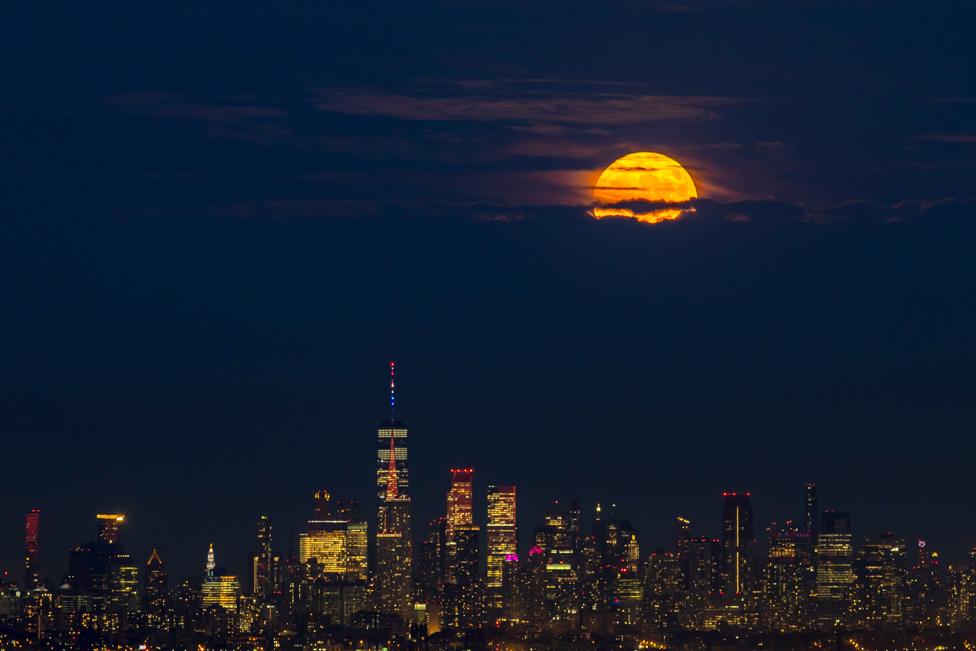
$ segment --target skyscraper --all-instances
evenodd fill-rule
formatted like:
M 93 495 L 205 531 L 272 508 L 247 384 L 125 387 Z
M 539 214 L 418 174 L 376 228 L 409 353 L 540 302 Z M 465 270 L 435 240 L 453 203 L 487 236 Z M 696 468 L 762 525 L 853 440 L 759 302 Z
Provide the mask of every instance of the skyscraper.
M 25 515 L 25 579 L 24 588 L 30 590 L 40 586 L 41 580 L 39 565 L 39 540 L 40 510 L 35 508 Z
M 159 627 L 165 619 L 165 615 L 168 608 L 168 575 L 162 560 L 156 549 L 153 549 L 149 558 L 146 563 L 146 572 L 144 578 L 143 601 L 143 608 L 149 622 L 153 625 Z
M 357 502 L 334 499 L 327 490 L 319 490 L 314 493 L 313 518 L 307 522 L 306 531 L 299 534 L 299 560 L 303 565 L 314 559 L 316 572 L 326 580 L 335 581 L 345 579 L 356 581 L 365 580 L 367 572 L 367 523 L 360 522 L 359 510 Z
M 451 485 L 447 497 L 447 510 L 446 533 L 448 541 L 451 541 L 455 528 L 471 525 L 473 521 L 473 468 L 461 468 L 459 469 L 451 469 Z
M 489 606 L 493 608 L 501 608 L 503 569 L 506 557 L 517 553 L 516 490 L 515 486 L 493 486 L 488 487 L 487 500 L 487 581 L 486 585 L 489 592 Z
M 388 483 L 383 502 L 380 506 L 377 539 L 376 585 L 379 612 L 400 615 L 404 621 L 409 621 L 413 609 L 412 596 L 412 541 L 410 535 L 411 504 L 409 495 L 399 495 L 395 446 L 395 438 L 391 435 L 389 441 L 389 450 L 387 479 Z
M 477 625 L 483 621 L 484 602 L 479 570 L 480 550 L 480 528 L 473 522 L 473 468 L 451 469 L 451 486 L 447 495 L 447 510 L 445 526 L 446 549 L 443 622 L 445 626 L 463 628 Z
M 447 545 L 446 532 L 446 518 L 442 516 L 431 521 L 428 525 L 428 531 L 421 545 L 421 551 L 418 566 L 418 578 L 417 593 L 419 601 L 430 604 L 439 597 L 440 590 L 446 579 Z
M 763 574 L 762 606 L 761 610 L 763 622 L 768 629 L 774 631 L 801 630 L 806 622 L 807 595 L 810 591 L 807 580 L 810 566 L 809 545 L 806 531 L 797 529 L 790 520 L 782 524 L 772 523 L 768 530 L 768 558 Z
M 546 605 L 551 621 L 572 621 L 578 615 L 580 602 L 578 586 L 579 574 L 575 557 L 573 525 L 569 512 L 557 501 L 553 501 L 545 515 L 544 526 L 537 531 L 536 542 L 545 553 L 545 595 Z M 615 578 L 620 564 L 618 558 L 608 563 L 607 573 Z
M 408 430 L 398 418 L 396 400 L 395 362 L 391 361 L 389 365 L 389 418 L 381 422 L 377 432 L 376 490 L 379 509 L 384 505 L 389 484 L 388 475 L 391 468 L 395 466 L 397 494 L 401 496 L 409 496 L 408 451 Z M 394 462 L 391 467 L 391 457 Z M 390 445 L 391 438 L 394 444 Z
M 854 563 L 854 581 L 851 606 L 852 622 L 859 627 L 874 629 L 889 627 L 901 624 L 905 616 L 908 581 L 907 543 L 902 539 L 889 532 L 864 541 L 856 553 Z
M 125 515 L 121 514 L 96 514 L 98 541 L 105 544 L 111 545 L 120 544 L 122 532 L 122 527 L 125 521 Z
M 807 482 L 805 486 L 804 517 L 804 525 L 805 531 L 811 544 L 815 543 L 818 532 L 818 523 L 819 519 L 818 506 L 818 498 L 817 485 L 812 482 Z
M 270 520 L 267 515 L 261 515 L 258 520 L 257 531 L 257 545 L 251 557 L 251 593 L 263 600 L 269 599 L 277 590 L 279 582 L 280 564 L 280 557 L 274 554 L 272 544 L 272 530 Z
M 237 612 L 237 602 L 240 591 L 240 583 L 238 577 L 228 573 L 217 567 L 213 545 L 210 543 L 205 566 L 205 574 L 201 586 L 201 603 L 204 609 L 212 607 L 219 607 L 226 611 Z
M 828 511 L 822 514 L 817 541 L 817 567 L 816 596 L 818 608 L 818 619 L 823 627 L 831 629 L 844 624 L 847 619 L 850 587 L 854 580 L 853 561 L 854 546 L 849 513 Z
M 753 560 L 754 539 L 752 513 L 749 493 L 724 492 L 723 497 L 722 529 L 723 563 L 722 571 L 725 593 L 732 595 L 739 595 L 749 592 Z
M 483 583 L 480 577 L 480 527 L 474 524 L 456 525 L 448 545 L 448 580 L 444 587 L 443 622 L 445 626 L 464 629 L 482 626 L 484 622 L 484 600 Z

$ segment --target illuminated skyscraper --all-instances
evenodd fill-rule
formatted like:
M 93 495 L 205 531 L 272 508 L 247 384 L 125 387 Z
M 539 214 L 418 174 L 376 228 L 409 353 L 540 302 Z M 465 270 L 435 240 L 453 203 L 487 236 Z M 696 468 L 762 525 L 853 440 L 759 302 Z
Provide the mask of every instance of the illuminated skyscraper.
M 722 571 L 725 592 L 730 595 L 741 595 L 749 592 L 751 588 L 751 577 L 753 562 L 754 537 L 750 493 L 724 492 L 723 497 L 722 528 L 723 562 Z
M 719 540 L 705 537 L 691 538 L 687 543 L 688 568 L 686 578 L 687 593 L 703 598 L 709 596 L 719 591 L 720 580 L 721 544 Z
M 448 545 L 448 579 L 444 586 L 443 625 L 460 629 L 477 628 L 485 624 L 485 608 L 483 584 L 480 572 L 480 527 L 474 524 L 456 525 Z
M 946 626 L 952 618 L 950 613 L 949 576 L 949 566 L 945 564 L 937 551 L 933 550 L 925 539 L 917 539 L 915 546 L 917 556 L 915 565 L 911 569 L 909 579 L 910 623 L 925 628 L 936 628 Z
M 389 398 L 390 417 L 382 422 L 377 431 L 377 450 L 376 485 L 378 508 L 382 508 L 387 494 L 389 483 L 388 476 L 391 466 L 390 459 L 393 459 L 396 472 L 397 495 L 405 497 L 409 497 L 408 450 L 408 431 L 404 424 L 398 419 L 396 400 L 395 364 L 392 360 L 389 364 L 390 377 Z M 391 438 L 394 442 L 391 451 Z
M 614 581 L 612 606 L 615 613 L 615 619 L 619 625 L 637 625 L 641 618 L 641 608 L 644 598 L 644 586 L 639 571 L 640 550 L 637 534 L 628 522 L 622 522 L 620 529 L 620 547 L 622 552 Z
M 900 625 L 905 618 L 908 578 L 907 543 L 889 532 L 864 541 L 856 553 L 854 564 L 854 581 L 851 605 L 852 623 L 862 628 L 881 629 Z
M 27 591 L 42 585 L 39 566 L 39 540 L 40 510 L 35 508 L 25 515 L 25 581 L 24 586 Z
M 795 528 L 792 522 L 788 521 L 780 525 L 772 523 L 768 530 L 768 560 L 763 572 L 762 611 L 763 622 L 768 629 L 774 631 L 800 631 L 807 623 L 807 596 L 810 587 L 808 581 L 811 565 L 807 532 Z
M 672 628 L 676 626 L 678 606 L 684 594 L 683 577 L 678 553 L 658 549 L 648 555 L 645 566 L 644 585 L 644 595 L 646 607 L 646 621 L 652 627 L 657 629 Z M 684 546 L 686 555 L 688 545 Z
M 115 628 L 125 625 L 128 618 L 125 613 L 134 613 L 139 607 L 139 567 L 124 550 L 122 545 L 121 528 L 126 516 L 119 514 L 98 514 L 96 518 L 97 524 L 97 540 L 74 547 L 69 553 L 68 582 L 77 592 L 88 596 L 93 611 L 113 614 L 103 625 Z
M 238 598 L 240 594 L 240 582 L 237 576 L 228 573 L 217 567 L 213 545 L 210 543 L 205 568 L 205 574 L 201 586 L 201 603 L 204 608 L 219 607 L 227 611 L 236 612 Z
M 473 468 L 451 469 L 452 483 L 447 495 L 447 511 L 445 525 L 445 535 L 446 543 L 443 623 L 446 627 L 467 628 L 480 625 L 484 620 L 484 598 L 480 573 L 480 527 L 474 524 L 472 503 L 473 497 Z
M 829 511 L 822 513 L 816 548 L 817 566 L 816 596 L 819 622 L 825 628 L 831 629 L 844 625 L 848 617 L 848 609 L 851 585 L 854 581 L 853 562 L 854 547 L 849 514 L 840 512 Z
M 257 529 L 257 545 L 251 557 L 250 580 L 251 593 L 265 601 L 272 597 L 277 591 L 280 583 L 280 557 L 274 553 L 272 545 L 272 530 L 270 520 L 266 514 L 259 517 Z
M 818 495 L 816 483 L 808 482 L 805 486 L 804 515 L 804 528 L 808 539 L 811 545 L 816 542 L 818 531 L 818 523 L 819 519 L 818 506 Z
M 413 611 L 412 566 L 412 541 L 410 535 L 411 504 L 409 495 L 398 494 L 397 468 L 394 454 L 395 439 L 392 435 L 389 440 L 390 451 L 387 478 L 388 484 L 383 502 L 380 506 L 377 540 L 376 586 L 379 612 L 400 615 L 404 621 L 409 621 Z
M 427 534 L 422 543 L 420 556 L 418 564 L 418 578 L 417 593 L 419 601 L 430 604 L 438 599 L 440 590 L 446 579 L 447 544 L 446 533 L 446 518 L 442 516 L 431 521 L 428 525 Z
M 307 521 L 306 530 L 299 534 L 299 560 L 303 565 L 314 559 L 316 571 L 327 581 L 349 580 L 354 581 L 365 581 L 367 574 L 367 560 L 368 544 L 366 523 L 360 522 L 358 505 L 354 502 L 334 499 L 327 490 L 319 490 L 314 493 L 313 519 Z
M 496 608 L 501 607 L 500 601 L 503 578 L 503 568 L 506 557 L 517 553 L 516 490 L 516 486 L 489 486 L 487 496 L 487 587 L 489 591 L 489 598 L 493 601 L 489 605 Z
M 580 598 L 578 586 L 578 572 L 574 549 L 573 523 L 569 513 L 558 501 L 554 501 L 546 513 L 543 528 L 537 531 L 536 542 L 545 554 L 545 593 L 546 605 L 551 621 L 571 621 L 576 618 L 580 607 Z M 619 563 L 611 561 L 608 573 L 614 580 L 620 567 Z
M 168 576 L 163 563 L 156 549 L 154 549 L 146 563 L 146 573 L 144 578 L 143 609 L 154 624 L 158 624 L 158 620 L 163 616 L 168 604 Z
M 455 528 L 471 525 L 473 521 L 473 469 L 469 468 L 451 469 L 451 485 L 447 497 L 447 510 L 446 533 L 448 540 L 452 539 Z
M 139 567 L 126 552 L 116 549 L 111 557 L 110 564 L 108 607 L 110 611 L 118 613 L 134 613 L 138 611 L 140 602 L 139 593 Z
M 98 541 L 106 544 L 113 545 L 121 543 L 122 527 L 125 521 L 125 516 L 122 514 L 96 514 L 98 529 Z

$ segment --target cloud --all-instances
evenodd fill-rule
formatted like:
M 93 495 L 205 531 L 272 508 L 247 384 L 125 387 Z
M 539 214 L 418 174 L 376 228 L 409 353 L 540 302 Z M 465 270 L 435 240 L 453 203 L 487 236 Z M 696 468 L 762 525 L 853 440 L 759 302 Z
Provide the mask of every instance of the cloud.
M 280 123 L 288 114 L 280 108 L 253 103 L 254 97 L 229 95 L 192 97 L 179 93 L 149 91 L 124 93 L 105 98 L 101 102 L 108 110 L 158 119 L 185 120 L 203 124 L 210 135 L 220 138 L 258 143 L 266 143 L 283 139 L 291 136 L 292 130 Z
M 625 201 L 611 205 L 640 212 L 677 207 L 690 211 L 686 216 L 673 222 L 640 226 L 653 229 L 669 224 L 675 227 L 704 227 L 728 224 L 743 227 L 777 227 L 793 225 L 814 228 L 836 228 L 846 225 L 867 225 L 882 226 L 894 224 L 928 223 L 950 218 L 970 222 L 976 219 L 976 201 L 947 198 L 935 200 L 905 200 L 889 204 L 858 200 L 830 206 L 810 206 L 773 198 L 759 198 L 730 201 L 700 198 L 680 203 L 637 201 Z M 554 219 L 591 220 L 589 204 L 513 204 L 479 201 L 391 200 L 282 200 L 234 203 L 211 207 L 207 212 L 222 217 L 246 219 L 362 219 L 392 220 L 434 218 L 450 221 L 464 220 L 505 223 L 535 219 Z M 635 221 L 627 218 L 607 218 L 601 221 L 616 223 Z
M 916 140 L 922 142 L 957 143 L 968 144 L 976 144 L 976 134 L 962 133 L 929 133 L 918 136 Z
M 711 120 L 719 118 L 716 109 L 740 105 L 746 100 L 731 97 L 630 94 L 615 92 L 567 93 L 534 89 L 507 93 L 486 93 L 448 96 L 436 92 L 422 93 L 394 93 L 365 89 L 318 90 L 315 94 L 315 104 L 320 110 L 353 115 L 378 116 L 417 121 L 524 122 L 535 125 L 537 131 L 540 124 L 618 125 L 675 120 Z
M 149 91 L 125 93 L 106 98 L 103 102 L 106 106 L 128 112 L 158 117 L 199 120 L 213 122 L 229 122 L 245 120 L 281 118 L 286 116 L 285 112 L 278 108 L 244 103 L 247 98 L 228 96 L 197 99 L 192 100 L 181 94 Z

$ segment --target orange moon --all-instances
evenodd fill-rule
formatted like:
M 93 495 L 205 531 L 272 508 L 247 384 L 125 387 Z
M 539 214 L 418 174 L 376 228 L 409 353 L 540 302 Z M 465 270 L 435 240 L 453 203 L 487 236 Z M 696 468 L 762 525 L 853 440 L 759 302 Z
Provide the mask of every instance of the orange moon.
M 591 213 L 595 218 L 614 217 L 630 217 L 648 223 L 656 223 L 681 217 L 689 208 L 661 208 L 640 212 L 624 207 L 617 207 L 610 205 L 621 202 L 640 200 L 651 202 L 682 203 L 698 197 L 697 189 L 689 173 L 679 162 L 662 154 L 650 152 L 635 152 L 624 156 L 615 161 L 601 173 L 595 185 L 593 193 L 596 204 Z

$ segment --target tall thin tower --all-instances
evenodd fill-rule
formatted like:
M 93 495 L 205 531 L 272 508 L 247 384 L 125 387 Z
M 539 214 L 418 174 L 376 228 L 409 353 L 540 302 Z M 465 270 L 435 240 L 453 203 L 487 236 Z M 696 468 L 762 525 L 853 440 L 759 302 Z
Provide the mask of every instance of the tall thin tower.
M 395 363 L 390 361 L 390 419 L 382 424 L 379 430 L 379 440 L 377 482 L 384 482 L 381 491 L 378 485 L 378 529 L 376 539 L 376 574 L 377 606 L 380 612 L 398 615 L 405 621 L 409 621 L 412 614 L 412 564 L 411 503 L 405 478 L 401 480 L 401 473 L 405 475 L 407 454 L 406 441 L 407 431 L 396 417 L 395 382 Z
M 387 496 L 391 468 L 395 468 L 397 496 L 405 497 L 409 495 L 408 458 L 407 438 L 409 432 L 397 416 L 395 369 L 395 362 L 391 361 L 389 365 L 389 418 L 381 422 L 377 432 L 377 443 L 376 488 L 379 508 L 382 508 Z
M 818 500 L 817 485 L 812 482 L 805 483 L 804 516 L 804 528 L 811 542 L 815 541 L 818 534 L 819 515 L 818 510 Z
M 747 593 L 751 587 L 754 541 L 750 493 L 724 492 L 723 497 L 722 519 L 723 573 L 726 593 L 736 595 Z
M 34 508 L 25 515 L 25 589 L 30 590 L 39 586 L 41 582 L 39 567 L 39 539 L 40 509 Z

